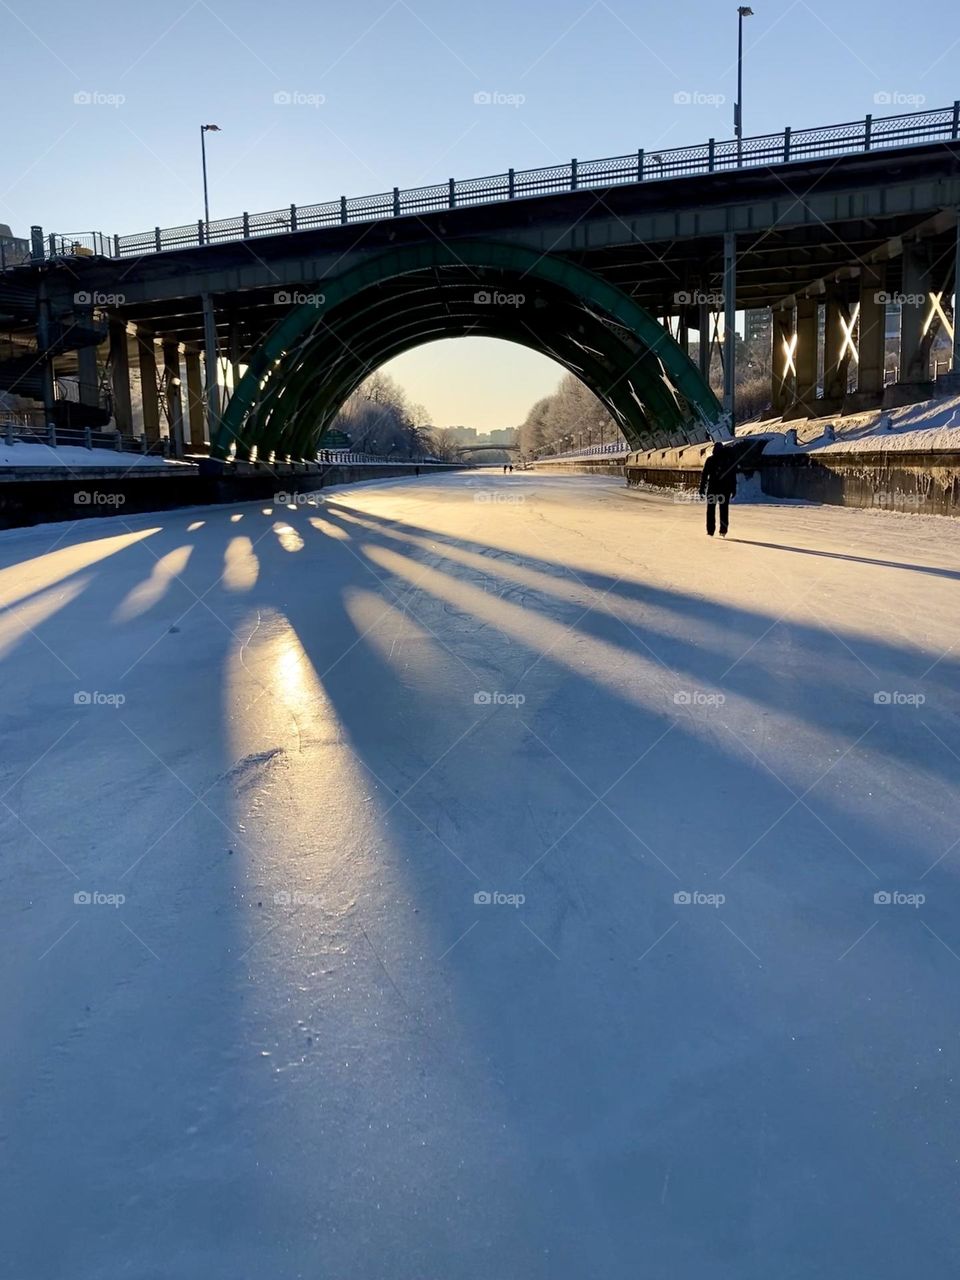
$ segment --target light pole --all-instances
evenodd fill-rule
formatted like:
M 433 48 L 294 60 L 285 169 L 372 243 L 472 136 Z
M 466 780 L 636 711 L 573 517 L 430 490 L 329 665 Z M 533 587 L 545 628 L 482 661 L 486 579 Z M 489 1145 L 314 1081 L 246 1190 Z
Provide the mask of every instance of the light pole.
M 737 101 L 735 107 L 735 134 L 737 142 L 737 152 L 738 168 L 742 163 L 742 139 L 743 135 L 742 120 L 743 57 L 743 24 L 744 18 L 753 16 L 753 10 L 748 6 L 739 6 L 738 11 L 738 78 Z
M 202 163 L 203 179 L 204 201 L 204 227 L 205 237 L 209 221 L 208 187 L 205 144 L 205 133 L 208 131 L 221 131 L 219 126 L 215 124 L 205 124 L 200 126 L 201 138 Z

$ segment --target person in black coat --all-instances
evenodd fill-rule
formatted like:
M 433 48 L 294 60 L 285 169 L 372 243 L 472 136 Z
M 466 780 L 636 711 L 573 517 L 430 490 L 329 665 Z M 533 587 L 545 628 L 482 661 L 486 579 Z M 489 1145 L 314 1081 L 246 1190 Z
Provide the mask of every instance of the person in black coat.
M 720 443 L 716 443 L 704 466 L 698 491 L 707 501 L 706 520 L 706 531 L 709 536 L 714 536 L 717 514 L 719 510 L 719 532 L 721 537 L 726 537 L 729 526 L 729 503 L 736 493 L 736 457 L 732 451 L 725 450 Z

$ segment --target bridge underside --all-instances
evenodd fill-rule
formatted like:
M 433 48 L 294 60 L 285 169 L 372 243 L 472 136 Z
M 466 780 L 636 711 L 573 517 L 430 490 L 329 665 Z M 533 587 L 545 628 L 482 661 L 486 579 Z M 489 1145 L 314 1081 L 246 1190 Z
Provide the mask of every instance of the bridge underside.
M 655 431 L 696 430 L 700 438 L 719 425 L 721 410 L 707 383 L 663 327 L 623 292 L 575 264 L 505 244 L 458 244 L 454 250 L 439 243 L 375 256 L 361 267 L 292 295 L 293 308 L 267 335 L 250 359 L 249 367 L 228 404 L 211 452 L 224 459 L 235 446 L 236 456 L 312 458 L 347 397 L 381 364 L 415 347 L 443 339 L 471 336 L 502 338 L 549 356 L 584 382 L 604 404 L 632 447 L 642 447 Z

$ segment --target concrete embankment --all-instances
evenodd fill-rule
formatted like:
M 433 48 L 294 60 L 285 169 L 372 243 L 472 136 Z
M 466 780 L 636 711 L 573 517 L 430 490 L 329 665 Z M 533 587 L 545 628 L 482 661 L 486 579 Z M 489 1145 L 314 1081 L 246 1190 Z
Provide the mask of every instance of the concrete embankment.
M 158 470 L 91 467 L 73 470 L 68 468 L 12 469 L 0 473 L 0 529 L 43 523 L 165 510 L 177 508 L 258 500 L 280 502 L 284 495 L 313 492 L 334 485 L 465 469 L 458 464 L 371 464 L 355 465 L 283 464 L 241 470 L 226 467 L 218 474 L 187 466 Z
M 859 450 L 847 452 L 836 450 L 801 453 L 766 452 L 767 440 L 744 437 L 726 446 L 740 451 L 739 470 L 744 478 L 756 478 L 763 496 L 861 508 L 875 507 L 899 512 L 960 516 L 960 451 Z M 574 475 L 592 474 L 625 476 L 628 484 L 668 489 L 696 489 L 710 445 L 706 444 L 634 453 L 625 462 L 547 461 L 534 464 L 537 471 Z

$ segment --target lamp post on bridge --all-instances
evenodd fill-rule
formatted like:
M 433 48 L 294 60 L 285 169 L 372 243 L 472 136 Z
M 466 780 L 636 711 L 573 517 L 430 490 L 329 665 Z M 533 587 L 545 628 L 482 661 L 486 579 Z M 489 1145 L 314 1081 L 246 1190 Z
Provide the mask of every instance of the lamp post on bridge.
M 754 15 L 751 7 L 741 5 L 738 9 L 738 80 L 737 99 L 735 107 L 735 135 L 737 143 L 737 156 L 738 168 L 742 163 L 742 139 L 743 135 L 742 118 L 743 62 L 743 19 Z
M 210 131 L 221 131 L 220 126 L 213 124 L 204 124 L 200 126 L 201 140 L 204 205 L 204 236 L 205 240 L 209 221 L 208 185 L 205 144 L 205 132 Z

